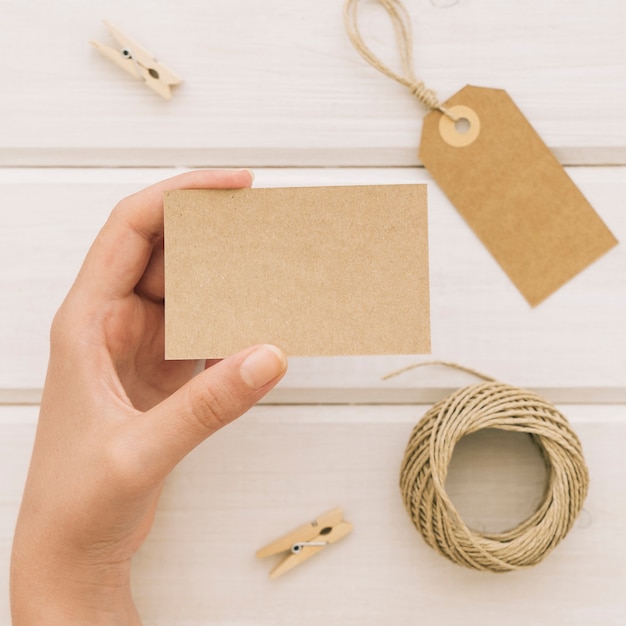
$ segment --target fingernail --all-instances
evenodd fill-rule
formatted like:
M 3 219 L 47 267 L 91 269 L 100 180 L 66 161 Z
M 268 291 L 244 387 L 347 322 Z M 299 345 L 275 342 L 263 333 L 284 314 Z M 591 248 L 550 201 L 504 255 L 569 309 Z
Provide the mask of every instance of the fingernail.
M 250 387 L 254 389 L 259 389 L 279 376 L 287 368 L 287 360 L 283 352 L 278 348 L 272 345 L 267 344 L 259 347 L 245 358 L 240 367 L 240 374 L 243 381 Z
M 253 170 L 249 169 L 243 169 L 239 171 L 244 171 L 248 173 L 250 175 L 251 179 L 251 184 L 254 183 L 255 178 L 255 174 Z

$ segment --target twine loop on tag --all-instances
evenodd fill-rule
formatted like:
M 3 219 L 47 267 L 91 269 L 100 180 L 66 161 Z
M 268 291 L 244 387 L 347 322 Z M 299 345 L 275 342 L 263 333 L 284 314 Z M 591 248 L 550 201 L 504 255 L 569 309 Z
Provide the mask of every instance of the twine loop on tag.
M 441 104 L 433 90 L 426 87 L 424 83 L 416 78 L 413 66 L 413 43 L 411 23 L 409 14 L 400 0 L 379 0 L 391 18 L 399 48 L 404 75 L 398 74 L 392 70 L 380 60 L 364 42 L 358 26 L 358 10 L 359 0 L 346 0 L 344 7 L 344 21 L 348 35 L 357 52 L 370 64 L 379 71 L 408 88 L 411 93 L 430 110 L 438 110 L 455 122 L 459 119 L 454 116 Z
M 403 501 L 412 522 L 429 545 L 453 562 L 473 569 L 501 572 L 509 571 L 537 564 L 567 535 L 582 507 L 587 493 L 589 480 L 580 442 L 567 420 L 553 405 L 534 393 L 496 381 L 475 371 L 451 363 L 427 362 L 392 373 L 387 378 L 421 365 L 441 364 L 475 374 L 488 381 L 464 387 L 433 406 L 413 429 L 401 464 L 400 485 Z M 535 513 L 512 529 L 499 533 L 478 532 L 468 528 L 445 491 L 447 471 L 456 444 L 464 436 L 487 428 L 492 428 L 529 434 L 541 451 L 548 473 L 548 480 L 543 499 Z
M 433 90 L 427 88 L 422 81 L 415 81 L 413 82 L 409 82 L 407 85 L 411 94 L 417 98 L 430 109 L 434 109 L 443 111 L 443 107 L 439 102 L 437 96 Z

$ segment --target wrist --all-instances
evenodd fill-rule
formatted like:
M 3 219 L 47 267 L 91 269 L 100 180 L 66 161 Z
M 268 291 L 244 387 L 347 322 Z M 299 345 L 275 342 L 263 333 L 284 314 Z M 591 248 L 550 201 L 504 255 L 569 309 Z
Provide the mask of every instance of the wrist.
M 84 564 L 68 559 L 60 559 L 39 550 L 33 552 L 35 559 L 17 544 L 14 548 L 11 564 L 11 612 L 14 626 L 52 626 L 97 625 L 107 626 L 112 625 L 137 626 L 141 624 L 132 599 L 130 587 L 130 563 L 98 564 Z

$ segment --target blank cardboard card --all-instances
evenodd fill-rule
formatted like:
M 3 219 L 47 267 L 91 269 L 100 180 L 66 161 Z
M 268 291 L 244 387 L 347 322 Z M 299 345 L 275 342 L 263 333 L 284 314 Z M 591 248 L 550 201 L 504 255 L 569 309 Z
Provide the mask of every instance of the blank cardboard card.
M 217 190 L 185 190 L 165 193 L 165 299 L 166 359 L 222 358 L 255 343 L 274 343 L 293 356 L 368 355 L 429 353 L 430 346 L 427 214 L 426 185 L 385 185 L 369 186 Z

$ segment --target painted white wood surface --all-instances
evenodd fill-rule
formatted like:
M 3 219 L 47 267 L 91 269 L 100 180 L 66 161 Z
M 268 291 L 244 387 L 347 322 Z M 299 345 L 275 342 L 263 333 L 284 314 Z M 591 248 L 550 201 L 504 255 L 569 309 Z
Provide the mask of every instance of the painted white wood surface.
M 439 368 L 418 370 L 382 384 L 379 377 L 414 360 L 407 357 L 292 359 L 286 379 L 268 401 L 309 406 L 261 406 L 195 451 L 170 478 L 151 536 L 135 562 L 135 592 L 146 624 L 253 626 L 292 624 L 416 624 L 623 626 L 626 622 L 626 489 L 626 462 L 622 451 L 626 433 L 626 254 L 622 244 L 532 311 L 435 185 L 429 183 L 433 357 L 467 364 L 511 383 L 534 388 L 556 401 L 588 403 L 561 407 L 581 437 L 591 473 L 591 492 L 579 522 L 556 552 L 535 569 L 502 576 L 475 573 L 449 563 L 424 545 L 405 515 L 397 489 L 398 467 L 408 432 L 427 407 L 401 404 L 432 401 L 472 378 Z M 181 166 L 286 166 L 257 170 L 257 186 L 432 182 L 423 169 L 387 167 L 416 165 L 423 108 L 403 89 L 365 64 L 344 36 L 341 0 L 232 0 L 228 2 L 60 1 L 0 0 L 1 75 L 0 102 L 0 562 L 6 562 L 32 441 L 46 360 L 48 326 L 90 243 L 112 206 L 123 196 L 173 173 Z M 468 83 L 506 89 L 563 164 L 581 165 L 567 170 L 619 239 L 626 239 L 626 168 L 626 149 L 626 40 L 623 36 L 626 6 L 622 0 L 505 0 L 405 0 L 414 20 L 416 73 L 444 99 Z M 526 515 L 538 498 L 543 471 L 522 440 L 507 441 L 496 434 L 460 445 L 448 490 L 467 520 L 478 527 L 488 523 L 507 525 Z M 266 579 L 271 563 L 257 562 L 252 555 L 264 542 L 339 503 L 356 529 L 352 536 L 280 581 Z M 100 19 L 109 18 L 178 72 L 185 82 L 168 104 L 102 58 L 86 43 L 91 39 L 113 43 Z M 367 38 L 386 61 L 397 59 L 387 17 L 375 7 L 365 7 L 363 22 Z M 0 623 L 9 622 L 5 567 L 0 569 Z M 331 402 L 398 403 L 378 406 L 312 406 Z M 121 169 L 127 165 L 165 168 Z
M 259 169 L 255 183 L 260 186 L 427 182 L 429 198 L 432 338 L 433 357 L 473 367 L 513 384 L 539 389 L 556 401 L 626 402 L 626 290 L 626 247 L 619 245 L 535 309 L 531 309 L 424 170 L 415 168 L 398 169 Z M 88 247 L 113 205 L 123 196 L 173 173 L 168 170 L 37 170 L 0 169 L 0 293 L 4 294 L 0 315 L 0 402 L 37 402 L 47 360 L 48 328 L 53 314 L 70 285 Z M 425 357 L 293 358 L 287 378 L 272 397 L 284 401 L 316 402 L 429 401 L 471 379 L 440 368 L 418 370 L 382 384 L 380 376 Z M 618 238 L 626 240 L 626 213 L 622 207 L 626 191 L 625 168 L 570 168 L 570 174 Z M 332 389 L 334 394 L 319 393 L 318 389 Z M 400 388 L 409 395 L 397 395 Z
M 397 626 L 428 624 L 483 626 L 590 626 L 622 626 L 626 621 L 626 535 L 624 531 L 626 459 L 623 453 L 626 417 L 621 406 L 560 406 L 581 438 L 591 478 L 589 495 L 582 513 L 569 535 L 545 561 L 532 569 L 503 575 L 474 572 L 448 562 L 424 544 L 405 513 L 397 488 L 398 468 L 412 426 L 426 410 L 425 406 L 333 407 L 258 407 L 194 451 L 173 474 L 165 489 L 153 531 L 134 563 L 134 592 L 146 624 L 200 626 L 217 623 L 223 626 L 393 624 Z M 522 435 L 511 440 L 491 436 L 473 439 L 452 462 L 448 491 L 468 523 L 483 528 L 486 521 L 506 527 L 520 520 L 541 498 L 542 472 Z M 0 407 L 0 477 L 0 561 L 6 560 L 35 427 L 37 407 Z M 254 552 L 266 542 L 336 505 L 341 505 L 355 532 L 279 580 L 271 581 L 266 577 L 276 559 L 255 560 Z M 9 623 L 6 593 L 0 593 L 0 623 Z M 0 587 L 6 589 L 6 568 L 0 568 Z
M 423 109 L 403 88 L 371 68 L 356 54 L 344 33 L 341 0 L 230 0 L 226 2 L 150 2 L 146 0 L 52 0 L 47 3 L 0 0 L 0 38 L 5 52 L 0 58 L 0 165 L 197 165 L 202 164 L 279 165 L 414 165 Z M 626 39 L 623 35 L 626 7 L 622 0 L 524 0 L 406 0 L 414 22 L 416 73 L 445 100 L 467 83 L 506 89 L 562 161 L 571 164 L 626 163 Z M 171 102 L 165 102 L 98 54 L 87 42 L 92 39 L 113 44 L 100 19 L 110 19 L 178 73 L 185 81 Z M 391 64 L 398 60 L 387 15 L 375 7 L 363 11 L 363 27 L 372 46 Z

